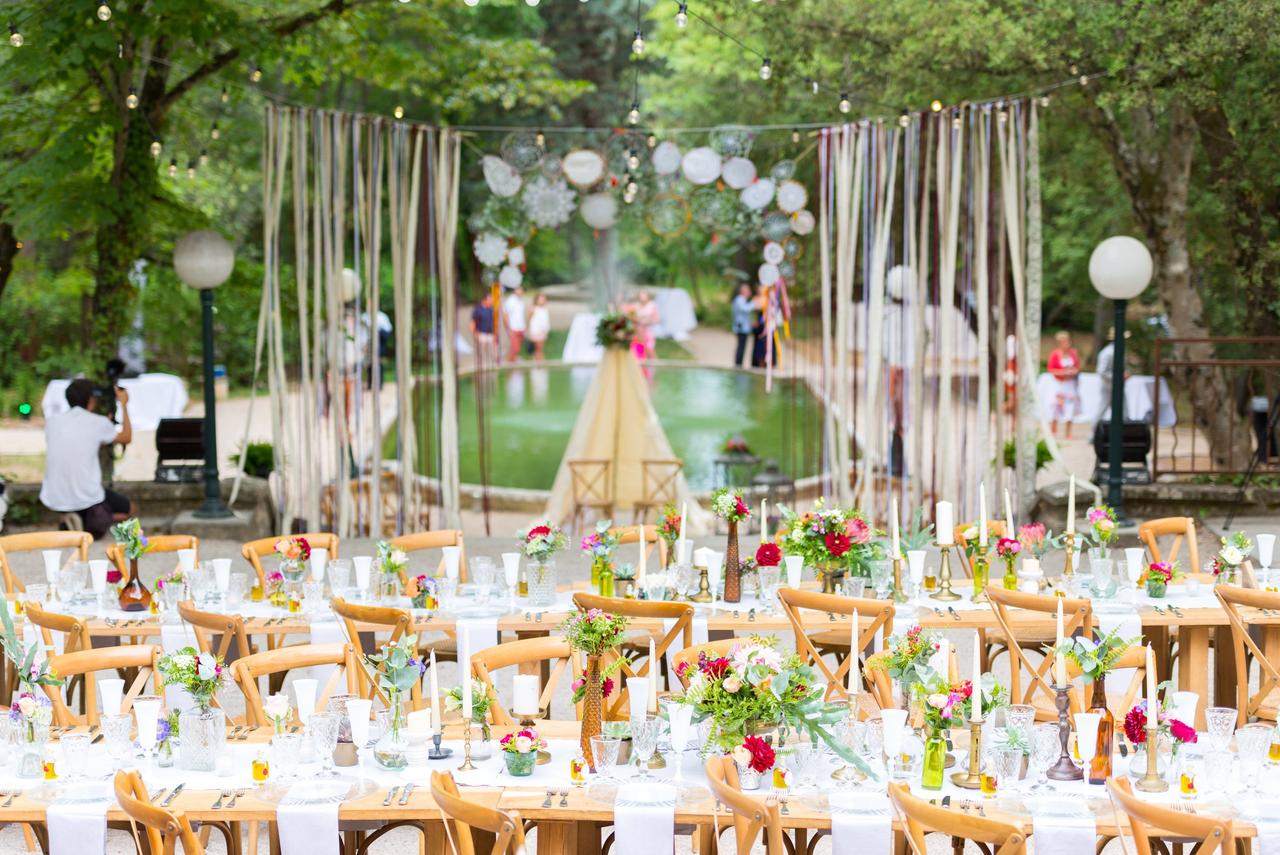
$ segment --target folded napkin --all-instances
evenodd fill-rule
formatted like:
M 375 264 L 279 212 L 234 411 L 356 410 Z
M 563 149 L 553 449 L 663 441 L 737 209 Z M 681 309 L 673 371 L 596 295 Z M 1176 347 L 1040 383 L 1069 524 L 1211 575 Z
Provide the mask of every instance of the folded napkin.
M 615 854 L 620 855 L 647 855 L 672 852 L 674 847 L 674 821 L 677 792 L 672 785 L 660 783 L 627 783 L 619 786 L 615 802 L 614 825 Z
M 832 855 L 890 855 L 893 850 L 892 814 L 887 795 L 859 791 L 855 792 L 830 792 Z
M 1280 817 L 1275 814 L 1274 802 L 1265 799 L 1249 798 L 1235 803 L 1240 816 L 1255 825 L 1258 855 L 1280 855 Z
M 1122 639 L 1140 638 L 1142 634 L 1142 624 L 1140 614 L 1135 610 L 1127 610 L 1115 611 L 1095 609 L 1094 616 L 1099 633 L 1110 633 L 1118 629 Z M 1114 670 L 1106 676 L 1107 689 L 1116 692 L 1122 692 L 1127 689 L 1133 679 L 1135 668 Z
M 50 855 L 102 855 L 106 849 L 106 813 L 112 801 L 104 800 L 61 802 L 56 800 L 48 805 L 46 816 Z
M 486 618 L 463 618 L 456 621 L 457 642 L 457 654 L 459 664 L 467 662 L 472 654 L 489 647 L 494 646 L 498 643 L 498 622 L 496 617 Z
M 1042 798 L 1028 803 L 1033 819 L 1033 832 L 1032 843 L 1036 855 L 1077 855 L 1095 852 L 1097 833 L 1095 820 L 1084 804 L 1077 800 L 1068 798 Z
M 341 803 L 350 786 L 348 781 L 312 780 L 294 783 L 277 808 L 277 825 L 280 842 L 281 855 L 339 855 L 340 845 L 338 816 Z
M 199 650 L 193 628 L 185 622 L 161 623 L 161 645 L 165 654 L 173 654 L 186 646 Z M 170 710 L 185 711 L 191 709 L 195 704 L 186 691 L 177 686 L 165 685 L 165 704 Z

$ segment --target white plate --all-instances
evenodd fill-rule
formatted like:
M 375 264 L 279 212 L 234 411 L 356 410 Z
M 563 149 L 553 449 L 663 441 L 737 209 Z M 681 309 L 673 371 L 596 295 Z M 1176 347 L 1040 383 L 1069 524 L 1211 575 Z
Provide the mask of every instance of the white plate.
M 388 789 L 368 779 L 345 776 L 329 779 L 305 779 L 300 776 L 290 780 L 264 783 L 253 791 L 253 796 L 264 802 L 277 805 L 290 794 L 290 790 L 296 785 L 313 780 L 319 791 L 314 797 L 306 799 L 300 803 L 322 804 L 355 800 L 363 798 L 381 789 Z M 330 795 L 329 780 L 347 786 L 336 795 Z

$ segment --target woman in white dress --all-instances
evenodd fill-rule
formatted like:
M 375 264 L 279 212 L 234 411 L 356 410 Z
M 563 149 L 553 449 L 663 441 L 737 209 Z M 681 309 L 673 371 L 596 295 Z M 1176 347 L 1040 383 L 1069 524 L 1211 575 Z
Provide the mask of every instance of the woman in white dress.
M 544 346 L 550 330 L 550 319 L 546 294 L 538 293 L 534 300 L 534 305 L 529 318 L 527 330 L 527 335 L 534 348 L 534 360 L 539 363 L 544 361 Z

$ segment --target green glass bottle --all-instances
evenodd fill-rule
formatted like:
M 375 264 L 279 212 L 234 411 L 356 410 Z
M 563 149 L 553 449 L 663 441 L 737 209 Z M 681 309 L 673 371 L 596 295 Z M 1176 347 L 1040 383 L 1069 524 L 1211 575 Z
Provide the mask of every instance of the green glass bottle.
M 947 755 L 946 740 L 940 730 L 931 730 L 926 740 L 923 762 L 922 780 L 921 784 L 922 788 L 932 790 L 942 790 Z
M 1005 559 L 1005 571 L 1002 581 L 1004 590 L 1017 591 L 1018 579 L 1015 567 L 1015 560 L 1012 556 Z
M 598 592 L 600 596 L 607 597 L 614 597 L 614 575 L 612 567 L 605 563 L 599 568 L 597 582 Z

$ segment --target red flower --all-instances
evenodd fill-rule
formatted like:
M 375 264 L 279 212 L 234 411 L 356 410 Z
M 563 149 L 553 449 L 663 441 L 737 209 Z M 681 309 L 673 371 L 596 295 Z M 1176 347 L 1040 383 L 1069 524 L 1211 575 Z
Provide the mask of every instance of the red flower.
M 537 526 L 530 529 L 527 536 L 526 540 L 530 541 L 537 537 L 544 536 L 550 534 L 551 530 L 549 526 Z
M 113 568 L 108 570 L 106 580 L 108 584 L 116 584 L 122 581 L 122 573 L 117 569 Z
M 827 533 L 824 538 L 825 546 L 832 556 L 838 558 L 848 552 L 851 547 L 851 543 L 849 538 L 843 534 Z
M 676 665 L 675 671 L 677 678 L 683 680 L 687 672 L 691 666 L 691 663 L 687 660 L 683 660 Z
M 607 698 L 610 696 L 614 688 L 614 681 L 609 677 L 605 677 L 602 682 L 602 697 Z
M 752 758 L 749 765 L 752 770 L 762 774 L 768 771 L 773 767 L 775 760 L 775 752 L 769 743 L 759 736 L 751 735 L 744 739 L 743 745 L 751 754 Z
M 1146 725 L 1145 702 L 1141 702 L 1127 712 L 1124 722 L 1124 731 L 1126 736 L 1133 744 L 1137 745 L 1145 743 L 1146 737 Z
M 864 544 L 870 541 L 871 537 L 871 530 L 868 524 L 863 520 L 854 516 L 848 520 L 846 524 L 845 536 L 855 544 Z
M 730 660 L 726 657 L 708 658 L 703 654 L 699 654 L 699 666 L 700 670 L 711 678 L 717 680 L 723 678 L 730 666 Z
M 1195 728 L 1175 719 L 1169 719 L 1170 735 L 1177 741 L 1181 743 L 1195 743 L 1198 739 L 1198 735 Z
M 758 566 L 763 567 L 777 566 L 781 560 L 781 550 L 776 544 L 770 543 L 762 543 L 758 549 L 756 555 L 756 562 Z
M 741 497 L 736 497 L 736 503 L 735 512 L 737 516 L 744 518 L 750 516 L 750 510 Z
M 953 687 L 952 691 L 963 699 L 968 699 L 972 694 L 972 684 L 970 680 L 965 680 Z

